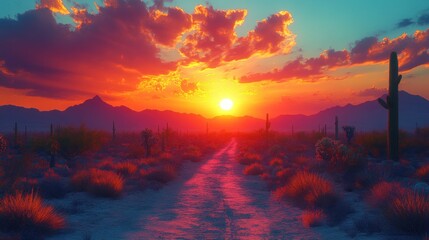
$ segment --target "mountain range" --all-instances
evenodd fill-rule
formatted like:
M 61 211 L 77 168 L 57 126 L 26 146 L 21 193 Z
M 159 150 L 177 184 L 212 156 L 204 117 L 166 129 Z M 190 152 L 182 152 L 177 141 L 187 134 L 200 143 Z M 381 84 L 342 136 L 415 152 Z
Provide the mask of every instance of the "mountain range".
M 103 101 L 99 96 L 87 100 L 80 104 L 72 106 L 64 110 L 40 111 L 36 109 L 9 105 L 0 106 L 0 132 L 12 132 L 15 122 L 21 130 L 25 125 L 29 131 L 48 131 L 50 124 L 64 126 L 73 125 L 78 126 L 83 124 L 89 128 L 110 131 L 114 121 L 117 131 L 140 131 L 145 128 L 164 128 L 168 124 L 171 129 L 183 131 L 206 131 L 207 126 L 210 131 L 224 130 L 229 131 L 251 131 L 265 128 L 265 119 L 260 119 L 248 116 L 237 117 L 233 116 L 219 116 L 212 118 L 205 118 L 201 115 L 180 113 L 171 111 L 147 110 L 135 111 L 124 106 L 112 106 Z M 270 119 L 272 130 L 289 132 L 293 131 L 311 131 L 326 127 L 328 132 L 332 132 L 334 128 L 335 116 L 338 116 L 340 126 L 350 125 L 355 127 L 359 131 L 385 130 L 387 125 L 387 111 L 374 100 L 355 105 L 336 106 L 322 111 L 313 115 L 283 115 Z M 420 96 L 401 91 L 399 95 L 399 123 L 401 130 L 412 131 L 418 126 L 429 126 L 429 101 Z

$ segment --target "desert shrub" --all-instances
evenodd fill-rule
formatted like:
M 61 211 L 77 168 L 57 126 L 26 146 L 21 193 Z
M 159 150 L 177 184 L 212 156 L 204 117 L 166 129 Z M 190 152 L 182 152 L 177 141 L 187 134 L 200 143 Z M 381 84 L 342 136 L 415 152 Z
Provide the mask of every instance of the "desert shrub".
M 57 214 L 51 206 L 45 205 L 40 197 L 33 192 L 29 194 L 18 193 L 14 195 L 8 195 L 0 200 L 0 228 L 7 231 L 24 232 L 34 232 L 40 234 L 48 234 L 64 228 L 65 224 L 63 217 Z
M 318 174 L 302 171 L 294 175 L 289 182 L 285 186 L 278 189 L 275 191 L 276 196 L 280 198 L 289 197 L 299 204 L 303 204 L 304 203 L 308 206 L 314 206 L 322 208 L 332 207 L 337 201 L 338 197 L 334 191 L 333 184 L 329 181 Z
M 182 159 L 185 160 L 189 160 L 193 162 L 198 162 L 202 160 L 202 153 L 200 149 L 197 146 L 191 145 L 187 147 L 186 147 L 183 152 L 182 155 Z
M 173 160 L 173 155 L 171 153 L 167 152 L 164 152 L 160 154 L 159 157 L 158 157 L 161 162 L 168 162 Z
M 301 216 L 301 218 L 302 222 L 305 227 L 313 227 L 322 225 L 326 218 L 326 216 L 322 210 L 307 210 L 309 211 L 304 211 Z
M 276 178 L 281 182 L 285 183 L 294 175 L 295 171 L 290 168 L 284 168 L 276 172 Z
M 357 135 L 355 142 L 359 145 L 363 147 L 367 153 L 373 157 L 381 157 L 386 155 L 386 132 L 369 132 L 367 133 L 361 133 Z
M 106 134 L 102 132 L 89 129 L 83 126 L 78 128 L 74 127 L 66 127 L 58 128 L 55 133 L 56 140 L 58 141 L 59 147 L 59 153 L 64 157 L 68 159 L 86 152 L 90 152 L 97 151 L 107 140 Z
M 83 170 L 76 173 L 71 179 L 71 184 L 74 189 L 78 191 L 85 191 L 95 196 L 100 197 L 115 198 L 119 197 L 122 193 L 123 187 L 123 179 L 118 175 L 114 172 L 110 171 L 95 169 L 90 169 L 88 170 Z
M 244 173 L 247 175 L 260 175 L 264 173 L 264 167 L 259 163 L 254 163 L 248 166 L 244 169 Z
M 409 190 L 402 194 L 401 194 L 393 199 L 386 214 L 389 220 L 399 229 L 406 232 L 411 233 L 418 234 L 429 233 L 429 197 L 422 193 Z
M 424 181 L 429 182 L 429 164 L 425 164 L 427 165 L 422 166 L 416 171 L 416 175 L 421 179 Z
M 28 176 L 32 169 L 33 160 L 33 156 L 30 154 L 23 154 L 25 155 L 21 155 L 11 158 L 7 159 L 2 162 L 3 172 L 4 177 L 5 181 L 5 187 L 6 189 L 10 189 L 14 187 L 14 186 L 20 178 L 24 178 Z
M 334 158 L 336 152 L 336 148 L 337 142 L 330 138 L 326 137 L 324 137 L 317 142 L 315 146 L 316 150 L 316 159 L 324 161 L 329 161 Z
M 162 183 L 166 183 L 173 180 L 177 175 L 177 170 L 174 166 L 170 165 L 164 165 L 164 166 L 156 168 L 151 168 L 146 170 L 144 169 L 140 171 L 140 174 L 145 180 L 150 181 L 154 181 Z
M 405 193 L 405 188 L 400 185 L 399 183 L 395 182 L 390 182 L 382 181 L 373 186 L 371 190 L 370 191 L 368 198 L 369 203 L 375 207 L 388 208 L 387 203 L 391 202 L 393 199 Z
M 271 159 L 269 163 L 269 166 L 274 167 L 281 167 L 283 164 L 283 160 L 280 158 L 276 157 L 272 159 Z
M 354 149 L 346 145 L 342 144 L 337 144 L 335 147 L 335 152 L 333 157 L 331 160 L 333 165 L 337 168 L 343 170 L 353 170 L 361 168 L 365 166 L 366 162 L 363 155 L 362 151 L 359 149 Z
M 129 176 L 135 173 L 138 169 L 138 167 L 133 163 L 128 161 L 126 162 L 117 163 L 115 166 L 115 169 L 117 173 L 123 176 Z
M 238 157 L 238 159 L 239 163 L 245 165 L 249 165 L 253 163 L 260 162 L 261 162 L 262 158 L 259 154 L 251 153 L 245 153 Z

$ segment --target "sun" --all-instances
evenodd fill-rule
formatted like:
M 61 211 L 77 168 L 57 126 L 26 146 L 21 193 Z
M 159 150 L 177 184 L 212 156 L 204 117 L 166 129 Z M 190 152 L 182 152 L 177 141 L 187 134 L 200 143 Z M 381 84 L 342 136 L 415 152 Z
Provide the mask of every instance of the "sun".
M 232 100 L 228 98 L 226 98 L 222 99 L 219 103 L 219 107 L 223 110 L 227 111 L 231 110 L 234 104 Z

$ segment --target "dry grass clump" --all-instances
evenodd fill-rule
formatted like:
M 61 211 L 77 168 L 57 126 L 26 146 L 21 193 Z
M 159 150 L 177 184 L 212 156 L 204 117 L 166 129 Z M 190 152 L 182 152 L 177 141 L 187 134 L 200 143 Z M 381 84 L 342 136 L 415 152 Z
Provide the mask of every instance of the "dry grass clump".
M 94 169 L 90 169 L 77 172 L 71 179 L 71 183 L 73 188 L 78 191 L 83 191 L 88 192 L 98 197 L 117 198 L 122 194 L 123 186 L 123 179 L 118 175 L 114 172 L 105 170 Z
M 254 163 L 248 166 L 244 169 L 244 173 L 247 175 L 260 175 L 264 173 L 264 167 L 259 163 Z
M 421 179 L 424 181 L 429 182 L 429 164 L 427 164 L 421 167 L 416 171 L 416 175 Z
M 258 154 L 252 153 L 242 153 L 238 158 L 238 162 L 241 164 L 245 165 L 249 165 L 253 163 L 261 162 L 262 161 L 262 157 Z
M 295 201 L 300 204 L 304 203 L 308 206 L 314 206 L 322 208 L 329 207 L 336 203 L 337 197 L 336 193 L 334 191 L 333 184 L 329 181 L 318 174 L 302 171 L 294 175 L 289 182 L 285 186 L 280 188 L 276 190 L 275 195 L 280 198 L 289 197 Z
M 202 154 L 201 150 L 197 146 L 191 145 L 187 147 L 182 154 L 182 159 L 185 160 L 189 160 L 193 162 L 198 162 L 202 160 Z
M 33 192 L 26 194 L 18 193 L 14 195 L 8 195 L 0 200 L 0 228 L 7 231 L 21 232 L 32 232 L 43 235 L 44 234 L 49 234 L 64 228 L 65 224 L 64 218 L 55 212 L 54 208 L 44 204 L 41 198 Z
M 115 168 L 116 172 L 117 173 L 122 176 L 129 176 L 134 174 L 138 169 L 137 165 L 129 161 L 125 162 L 121 162 L 116 164 L 114 168 Z
M 405 191 L 405 190 L 399 183 L 395 182 L 390 182 L 382 181 L 373 186 L 370 192 L 368 199 L 370 204 L 376 207 L 386 208 L 387 207 L 387 203 L 390 202 L 396 197 L 406 192 Z
M 399 229 L 406 232 L 416 234 L 420 234 L 429 233 L 429 197 L 422 193 L 409 190 L 399 196 L 394 198 L 392 202 L 388 203 L 389 207 L 386 214 L 389 220 Z
M 322 210 L 307 210 L 309 211 L 304 211 L 301 216 L 301 218 L 302 222 L 305 227 L 314 227 L 322 225 L 325 220 L 326 220 L 326 216 Z
M 177 170 L 174 166 L 170 165 L 165 165 L 158 168 L 156 168 L 144 169 L 140 171 L 140 174 L 145 180 L 150 181 L 154 181 L 159 182 L 164 184 L 173 180 L 177 175 Z

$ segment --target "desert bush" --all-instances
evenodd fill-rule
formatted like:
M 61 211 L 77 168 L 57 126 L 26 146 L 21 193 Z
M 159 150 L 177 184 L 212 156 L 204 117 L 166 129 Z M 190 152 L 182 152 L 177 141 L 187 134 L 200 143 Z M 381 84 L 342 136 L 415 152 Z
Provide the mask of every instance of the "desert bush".
M 248 166 L 244 169 L 244 173 L 247 175 L 260 175 L 264 173 L 264 167 L 259 163 L 254 163 Z
M 405 193 L 405 188 L 400 185 L 402 184 L 395 182 L 390 182 L 382 181 L 373 186 L 369 193 L 368 200 L 371 205 L 375 207 L 386 208 L 388 207 L 386 203 L 392 202 L 393 199 Z
M 335 204 L 338 198 L 337 194 L 334 191 L 333 184 L 329 181 L 318 174 L 302 171 L 294 175 L 289 182 L 285 186 L 280 188 L 276 190 L 275 195 L 280 198 L 289 197 L 299 204 L 305 203 L 308 206 L 313 206 L 317 207 L 324 208 L 330 207 Z
M 98 197 L 117 198 L 122 194 L 123 186 L 123 179 L 118 175 L 114 172 L 105 170 L 93 169 L 83 170 L 76 173 L 71 179 L 71 184 L 73 188 L 77 191 L 84 191 Z
M 389 220 L 399 229 L 406 232 L 416 234 L 420 234 L 429 233 L 429 197 L 422 193 L 409 190 L 402 194 L 401 194 L 393 199 L 386 214 Z
M 7 231 L 21 232 L 34 232 L 38 234 L 49 234 L 64 228 L 65 224 L 64 218 L 55 212 L 53 207 L 44 204 L 41 198 L 33 192 L 29 194 L 18 193 L 14 195 L 8 195 L 0 200 L 0 228 Z
M 418 170 L 417 168 L 416 174 L 418 177 L 424 181 L 429 182 L 429 164 L 428 164 L 421 166 Z
M 315 146 L 316 150 L 316 158 L 317 160 L 326 161 L 331 161 L 334 157 L 336 152 L 336 148 L 337 142 L 330 138 L 326 137 L 324 137 L 317 142 Z
M 281 182 L 285 183 L 294 175 L 295 171 L 293 169 L 289 168 L 284 168 L 276 172 L 276 178 Z
M 164 184 L 168 182 L 173 180 L 177 175 L 177 170 L 174 166 L 170 165 L 164 165 L 164 166 L 156 168 L 151 168 L 146 170 L 144 169 L 140 171 L 140 174 L 145 180 L 150 181 L 154 181 L 159 182 Z
M 269 163 L 269 166 L 274 167 L 281 167 L 283 164 L 283 160 L 280 158 L 276 157 L 272 159 L 271 159 Z
M 259 154 L 251 153 L 245 153 L 238 157 L 238 162 L 241 164 L 245 165 L 249 165 L 253 163 L 261 162 L 262 158 Z
M 197 146 L 193 145 L 189 145 L 189 146 L 185 148 L 182 154 L 182 159 L 185 160 L 189 160 L 193 162 L 198 162 L 202 160 L 202 153 L 200 149 Z
M 335 147 L 335 152 L 333 157 L 331 160 L 333 165 L 337 168 L 343 170 L 355 170 L 364 167 L 366 163 L 363 153 L 360 149 L 354 149 L 346 145 L 342 144 L 337 144 Z
M 96 151 L 106 142 L 108 138 L 105 133 L 99 131 L 91 130 L 83 126 L 78 128 L 74 127 L 64 127 L 56 129 L 55 136 L 59 145 L 59 153 L 64 157 L 68 159 L 86 152 L 91 152 Z
M 326 218 L 326 216 L 322 210 L 307 210 L 309 211 L 304 211 L 301 216 L 301 218 L 302 222 L 305 227 L 313 227 L 322 225 Z
M 363 147 L 367 153 L 373 157 L 381 157 L 386 155 L 386 132 L 369 132 L 367 133 L 361 133 L 357 135 L 355 142 L 359 145 Z
M 126 162 L 122 162 L 118 163 L 115 165 L 115 169 L 117 173 L 123 176 L 129 176 L 135 173 L 138 169 L 138 167 L 133 163 L 128 161 Z

